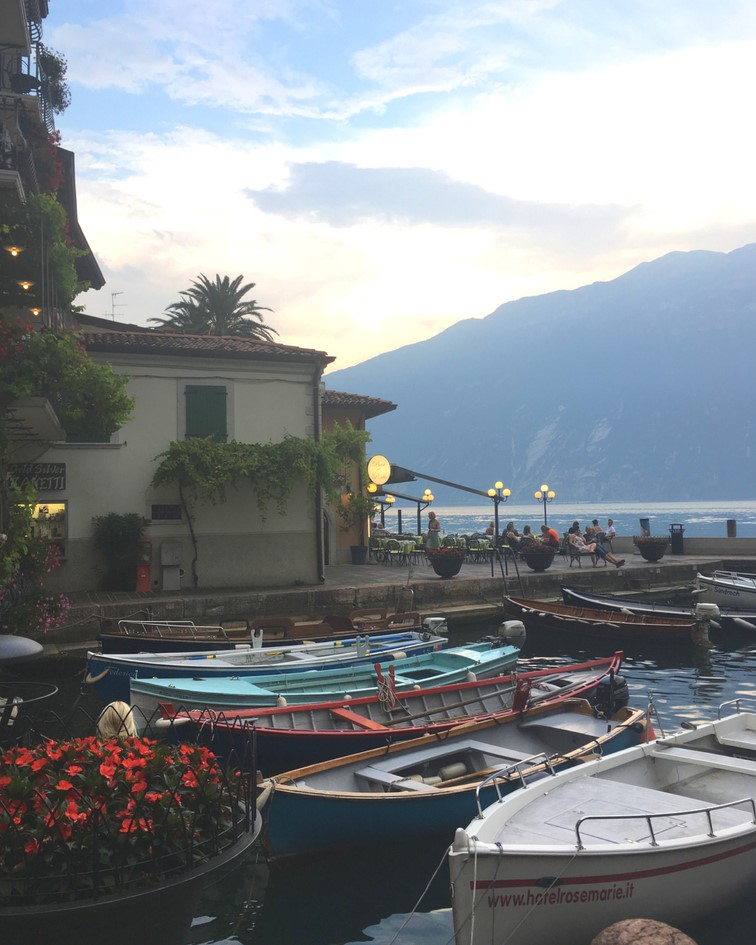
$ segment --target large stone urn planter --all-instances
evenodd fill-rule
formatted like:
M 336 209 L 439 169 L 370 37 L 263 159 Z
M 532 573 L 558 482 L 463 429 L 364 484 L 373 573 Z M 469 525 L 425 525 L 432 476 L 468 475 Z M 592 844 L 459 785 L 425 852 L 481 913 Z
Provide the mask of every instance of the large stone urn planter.
M 649 562 L 655 562 L 660 560 L 665 553 L 669 544 L 669 539 L 665 537 L 657 537 L 635 536 L 633 541 L 642 557 Z
M 526 550 L 522 552 L 522 556 L 525 562 L 530 569 L 537 572 L 545 571 L 553 563 L 555 552 L 549 549 L 543 550 L 538 550 L 530 551 Z
M 458 574 L 464 561 L 464 555 L 455 555 L 429 554 L 428 557 L 431 565 L 436 574 L 443 579 L 448 579 Z

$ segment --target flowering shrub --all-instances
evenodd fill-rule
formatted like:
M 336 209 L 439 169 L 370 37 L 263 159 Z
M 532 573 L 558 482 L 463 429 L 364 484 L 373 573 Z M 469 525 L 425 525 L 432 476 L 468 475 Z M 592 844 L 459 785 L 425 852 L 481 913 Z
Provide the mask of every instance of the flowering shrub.
M 633 536 L 633 543 L 637 546 L 642 544 L 649 545 L 661 545 L 666 546 L 669 542 L 669 538 L 666 536 Z
M 89 737 L 60 742 L 50 741 L 33 748 L 15 747 L 0 755 L 0 905 L 33 905 L 89 899 L 155 883 L 167 875 L 204 863 L 236 839 L 243 811 L 239 804 L 242 782 L 238 773 L 232 775 L 221 770 L 213 753 L 204 747 L 188 745 L 173 746 L 138 737 L 101 739 Z
M 41 539 L 29 539 L 23 552 L 19 556 L 18 565 L 0 588 L 0 634 L 13 633 L 35 639 L 60 626 L 70 604 L 66 595 L 46 595 L 43 589 L 44 575 L 51 572 L 61 565 L 56 553 L 58 549 Z

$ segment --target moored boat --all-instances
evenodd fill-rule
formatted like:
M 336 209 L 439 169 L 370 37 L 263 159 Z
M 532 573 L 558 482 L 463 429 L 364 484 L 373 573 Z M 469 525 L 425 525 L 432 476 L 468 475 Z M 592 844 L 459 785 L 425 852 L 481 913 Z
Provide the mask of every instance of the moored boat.
M 488 945 L 492 942 L 522 945 L 550 941 L 558 928 L 560 945 L 583 945 L 617 920 L 638 917 L 654 919 L 679 927 L 751 894 L 756 878 L 756 716 L 746 713 L 728 717 L 544 777 L 486 807 L 482 798 L 476 815 L 466 828 L 458 828 L 449 855 L 456 945 Z
M 418 739 L 285 772 L 260 784 L 263 796 L 264 842 L 271 858 L 308 855 L 341 848 L 389 842 L 424 836 L 450 839 L 457 821 L 465 822 L 475 812 L 476 798 L 491 799 L 516 787 L 523 779 L 543 777 L 546 772 L 579 763 L 589 753 L 618 750 L 640 742 L 646 735 L 646 713 L 625 707 L 609 718 L 598 712 L 585 700 L 577 699 L 507 715 L 458 725 L 442 733 L 426 735 Z
M 665 617 L 695 618 L 697 608 L 701 613 L 699 603 L 684 607 L 660 601 L 646 600 L 610 595 L 597 595 L 586 589 L 561 585 L 563 602 L 567 605 L 631 613 L 653 615 Z M 703 606 L 711 609 L 710 627 L 729 631 L 744 631 L 756 632 L 756 611 L 735 611 L 708 603 Z
M 129 680 L 139 678 L 193 678 L 199 676 L 207 679 L 223 676 L 253 676 L 279 672 L 303 672 L 319 668 L 339 668 L 356 664 L 403 658 L 440 649 L 446 644 L 447 638 L 424 631 L 408 631 L 356 636 L 334 641 L 302 642 L 271 647 L 242 646 L 230 651 L 202 650 L 179 652 L 104 653 L 89 651 L 87 655 L 88 672 L 85 681 L 93 686 L 104 702 L 129 700 Z
M 718 606 L 738 611 L 756 612 L 756 575 L 752 573 L 744 573 L 718 570 L 709 575 L 698 573 L 696 579 L 696 594 L 699 600 L 717 604 Z
M 219 756 L 241 760 L 249 756 L 249 743 L 254 739 L 258 769 L 266 775 L 446 730 L 451 726 L 496 715 L 499 719 L 531 707 L 577 697 L 587 698 L 594 704 L 613 711 L 628 702 L 627 684 L 619 674 L 623 653 L 618 652 L 609 658 L 499 676 L 484 680 L 398 693 L 393 704 L 376 696 L 278 708 L 216 711 L 209 709 L 178 713 L 166 707 L 165 729 L 171 729 L 171 736 L 205 743 Z
M 278 645 L 300 641 L 333 640 L 385 632 L 420 631 L 425 630 L 441 636 L 448 632 L 447 621 L 443 615 L 421 615 L 416 611 L 387 614 L 387 608 L 353 610 L 348 616 L 328 615 L 317 621 L 296 622 L 287 616 L 273 616 L 257 617 L 251 620 L 225 620 L 217 625 L 198 625 L 192 620 L 148 620 L 122 619 L 113 627 L 110 621 L 97 637 L 101 653 L 172 652 L 203 649 L 226 650 L 245 644 L 255 646 Z
M 685 618 L 661 615 L 627 614 L 623 612 L 573 606 L 560 603 L 505 597 L 504 607 L 506 614 L 523 622 L 528 631 L 541 630 L 579 633 L 592 636 L 599 636 L 618 641 L 630 641 L 640 639 L 649 639 L 659 641 L 695 639 L 699 636 L 708 639 L 707 633 L 708 619 L 694 620 L 692 616 Z
M 378 695 L 390 701 L 399 692 L 500 675 L 516 663 L 520 649 L 509 644 L 499 646 L 495 639 L 394 660 L 385 657 L 376 664 L 360 664 L 345 668 L 311 670 L 297 673 L 281 672 L 268 675 L 243 677 L 142 679 L 130 679 L 130 701 L 139 725 L 147 724 L 158 715 L 160 703 L 168 702 L 178 709 L 213 707 L 221 709 L 313 703 L 339 699 Z

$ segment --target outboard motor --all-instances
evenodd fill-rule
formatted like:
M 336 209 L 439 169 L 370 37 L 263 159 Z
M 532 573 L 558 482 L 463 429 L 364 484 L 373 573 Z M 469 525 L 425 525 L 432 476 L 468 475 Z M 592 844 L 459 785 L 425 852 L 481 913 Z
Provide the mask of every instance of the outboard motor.
M 443 636 L 448 634 L 448 622 L 446 617 L 442 615 L 425 616 L 422 621 L 422 629 L 424 633 L 437 636 Z
M 523 622 L 519 620 L 509 620 L 503 622 L 498 629 L 498 634 L 499 640 L 506 644 L 514 646 L 520 649 L 524 647 L 527 635 L 525 626 Z
M 596 687 L 596 693 L 592 701 L 596 709 L 606 715 L 610 715 L 629 704 L 630 698 L 629 690 L 626 679 L 622 676 L 610 674 L 608 678 L 601 680 Z
M 695 604 L 693 614 L 695 622 L 694 637 L 694 642 L 699 645 L 711 646 L 708 633 L 710 627 L 721 628 L 717 620 L 720 616 L 720 611 L 718 605 L 711 603 L 700 602 Z

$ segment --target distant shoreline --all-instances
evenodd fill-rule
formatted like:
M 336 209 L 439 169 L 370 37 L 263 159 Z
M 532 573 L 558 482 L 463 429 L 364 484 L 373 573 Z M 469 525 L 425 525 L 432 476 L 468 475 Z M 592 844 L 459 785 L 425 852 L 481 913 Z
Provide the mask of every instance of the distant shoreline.
M 668 535 L 670 524 L 682 524 L 685 535 L 692 537 L 727 537 L 727 520 L 735 520 L 738 538 L 756 537 L 756 501 L 653 503 L 583 503 L 559 502 L 558 498 L 546 508 L 548 523 L 562 533 L 577 519 L 584 529 L 595 517 L 605 528 L 607 518 L 612 517 L 618 534 L 628 536 L 640 534 L 640 519 L 649 519 L 651 534 Z M 494 516 L 493 503 L 470 506 L 432 506 L 441 521 L 445 534 L 469 534 L 483 531 Z M 535 531 L 543 522 L 543 506 L 534 499 L 529 503 L 500 503 L 499 508 L 500 531 L 511 519 L 519 530 L 528 523 Z M 402 510 L 402 530 L 415 533 L 417 522 L 417 507 L 398 499 L 396 505 Z M 396 507 L 385 515 L 387 530 L 396 530 L 397 516 Z M 427 510 L 420 513 L 423 532 L 427 526 Z M 384 487 L 387 494 L 391 487 Z

